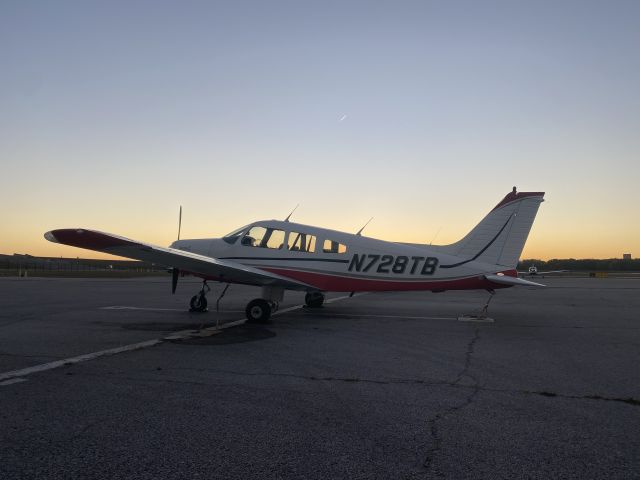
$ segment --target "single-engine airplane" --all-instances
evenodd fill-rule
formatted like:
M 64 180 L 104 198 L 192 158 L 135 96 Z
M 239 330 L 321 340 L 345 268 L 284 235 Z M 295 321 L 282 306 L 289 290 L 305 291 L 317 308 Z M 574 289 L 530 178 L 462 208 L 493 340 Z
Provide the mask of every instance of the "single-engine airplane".
M 524 271 L 518 271 L 518 274 L 523 276 L 527 275 L 532 276 L 541 276 L 549 274 L 564 273 L 569 271 L 567 270 L 563 270 L 543 271 L 539 271 L 536 265 L 531 265 L 526 272 Z
M 258 221 L 240 228 L 221 238 L 180 240 L 174 242 L 167 248 L 89 229 L 79 228 L 53 230 L 43 234 L 47 240 L 63 244 L 172 267 L 172 290 L 174 294 L 180 274 L 189 274 L 203 279 L 202 289 L 190 300 L 191 311 L 207 311 L 207 280 L 261 286 L 261 297 L 249 302 L 246 308 L 247 320 L 255 322 L 266 322 L 283 298 L 285 290 L 306 291 L 305 304 L 313 308 L 322 306 L 326 292 L 414 291 L 433 291 L 483 289 L 493 294 L 495 289 L 515 286 L 544 286 L 518 277 L 516 266 L 545 192 L 517 192 L 515 187 L 464 238 L 452 244 L 436 246 L 423 244 L 390 242 L 353 234 L 290 222 L 274 220 Z

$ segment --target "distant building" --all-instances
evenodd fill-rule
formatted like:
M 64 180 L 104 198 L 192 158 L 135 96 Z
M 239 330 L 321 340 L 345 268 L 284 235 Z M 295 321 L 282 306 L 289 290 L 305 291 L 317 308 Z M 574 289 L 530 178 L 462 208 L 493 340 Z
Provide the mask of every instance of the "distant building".
M 632 258 L 631 254 L 630 253 L 626 253 L 624 254 L 623 255 L 623 260 L 631 260 Z

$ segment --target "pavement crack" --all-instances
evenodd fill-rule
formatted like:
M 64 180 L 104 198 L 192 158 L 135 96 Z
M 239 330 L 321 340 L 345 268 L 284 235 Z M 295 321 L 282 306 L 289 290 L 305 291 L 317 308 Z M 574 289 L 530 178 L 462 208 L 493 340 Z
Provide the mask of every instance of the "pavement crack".
M 467 345 L 464 365 L 453 381 L 446 380 L 401 378 L 392 379 L 374 379 L 355 376 L 347 376 L 343 377 L 335 376 L 306 375 L 278 372 L 248 372 L 232 370 L 224 370 L 199 367 L 195 368 L 175 367 L 162 368 L 162 371 L 187 371 L 220 374 L 242 377 L 255 377 L 288 378 L 316 382 L 357 383 L 379 385 L 407 385 L 438 386 L 450 387 L 470 391 L 463 401 L 436 414 L 427 421 L 430 426 L 435 445 L 439 443 L 436 422 L 468 406 L 479 392 L 510 393 L 528 395 L 535 395 L 553 398 L 584 400 L 594 400 L 623 403 L 634 406 L 640 406 L 640 399 L 633 397 L 611 397 L 594 394 L 582 395 L 571 395 L 547 391 L 537 391 L 518 389 L 509 389 L 493 388 L 480 385 L 476 377 L 469 372 L 476 345 L 480 338 L 478 327 Z M 193 380 L 161 378 L 157 379 L 148 378 L 145 380 L 181 383 L 187 383 L 197 385 L 209 385 L 211 383 Z M 470 379 L 472 383 L 461 383 L 464 378 Z
M 504 389 L 487 387 L 476 385 L 463 385 L 452 383 L 445 384 L 452 387 L 469 389 L 473 391 L 484 392 L 505 393 L 509 393 L 527 395 L 533 395 L 551 398 L 555 398 L 571 400 L 594 400 L 599 401 L 624 403 L 633 406 L 640 406 L 640 398 L 636 398 L 631 396 L 627 397 L 612 397 L 595 394 L 575 395 L 566 394 L 543 390 L 537 391 L 518 389 Z M 468 377 L 474 379 L 469 374 Z
M 456 378 L 452 383 L 452 385 L 456 385 L 466 376 L 473 379 L 476 386 L 478 382 L 472 376 L 468 375 L 468 373 L 471 363 L 472 356 L 474 352 L 475 346 L 479 338 L 480 331 L 478 327 L 476 327 L 474 332 L 474 336 L 467 345 L 467 348 L 465 354 L 465 358 L 464 365 L 462 369 L 459 373 Z
M 531 395 L 536 395 L 553 398 L 555 397 L 565 399 L 594 400 L 612 402 L 619 402 L 635 406 L 640 406 L 640 399 L 632 397 L 607 397 L 595 394 L 587 395 L 569 395 L 546 391 L 533 391 L 521 390 L 515 392 Z
M 460 371 L 454 381 L 448 383 L 449 386 L 469 388 L 470 392 L 462 401 L 439 412 L 438 412 L 427 420 L 427 424 L 431 438 L 431 446 L 428 448 L 422 464 L 428 476 L 432 473 L 433 462 L 435 457 L 440 451 L 442 442 L 438 426 L 438 422 L 457 413 L 471 404 L 481 389 L 477 380 L 474 376 L 469 374 L 472 359 L 476 345 L 480 338 L 480 328 L 476 327 L 472 338 L 467 344 L 463 368 Z M 470 385 L 460 385 L 460 383 L 465 377 L 470 379 L 473 383 Z M 437 471 L 436 475 L 441 476 Z
M 383 380 L 358 377 L 319 376 L 313 375 L 302 375 L 289 373 L 273 372 L 246 372 L 226 370 L 199 368 L 194 369 L 190 368 L 186 369 L 182 368 L 168 368 L 165 370 L 188 370 L 227 374 L 237 376 L 255 376 L 274 377 L 291 378 L 312 381 L 334 382 L 347 383 L 359 383 L 385 385 L 402 384 L 433 385 L 450 385 L 452 382 L 445 381 L 418 379 L 391 379 Z

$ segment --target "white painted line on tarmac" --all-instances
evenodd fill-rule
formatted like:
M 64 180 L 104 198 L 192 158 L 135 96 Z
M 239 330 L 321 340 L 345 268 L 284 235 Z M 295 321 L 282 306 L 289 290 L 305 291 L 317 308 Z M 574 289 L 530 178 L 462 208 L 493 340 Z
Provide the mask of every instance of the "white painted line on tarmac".
M 0 381 L 0 386 L 5 386 L 18 383 L 26 382 L 27 380 L 23 378 L 15 378 L 8 380 L 1 382 Z
M 457 318 L 458 321 L 463 322 L 467 322 L 488 323 L 494 323 L 494 319 L 490 317 L 479 317 L 471 315 L 462 315 Z
M 150 311 L 179 311 L 183 312 L 185 309 L 162 308 L 148 308 L 144 307 L 124 306 L 107 306 L 105 307 L 99 307 L 99 309 L 104 310 L 127 310 Z
M 124 306 L 108 306 L 104 307 L 100 307 L 97 309 L 104 310 L 125 310 L 148 311 L 166 311 L 187 312 L 184 308 L 180 309 L 176 308 L 162 308 L 146 307 Z M 245 310 L 220 310 L 219 314 L 220 313 L 243 313 Z
M 342 300 L 355 297 L 358 297 L 366 294 L 366 292 L 362 292 L 364 293 L 360 293 L 352 295 L 348 295 L 327 299 L 323 302 L 326 304 L 331 303 Z
M 17 377 L 23 377 L 31 374 L 54 369 L 59 367 L 81 363 L 101 357 L 115 355 L 121 353 L 142 349 L 154 346 L 164 342 L 166 340 L 177 340 L 196 336 L 202 331 L 221 330 L 242 324 L 246 322 L 245 318 L 230 322 L 226 322 L 218 327 L 210 327 L 200 330 L 185 330 L 160 338 L 119 347 L 100 351 L 34 366 L 18 370 L 0 373 L 0 385 L 4 385 L 6 381 L 16 380 L 23 381 L 27 381 L 23 379 Z M 271 316 L 275 316 L 302 308 L 305 305 L 296 305 L 276 312 Z M 108 309 L 136 309 L 141 310 L 144 308 L 115 306 L 113 307 L 102 307 Z M 325 303 L 332 303 L 339 300 L 349 298 L 349 296 L 343 296 L 326 300 Z M 19 383 L 15 381 L 11 383 Z
M 22 377 L 32 374 L 65 366 L 80 363 L 104 356 L 108 356 L 149 347 L 156 345 L 162 342 L 161 338 L 147 341 L 114 348 L 91 353 L 56 361 L 30 367 L 18 370 L 11 371 L 0 374 L 0 382 L 13 378 Z
M 208 327 L 202 330 L 214 331 L 212 330 L 220 330 L 232 327 L 243 324 L 247 322 L 246 318 L 241 319 L 229 322 L 226 322 L 218 327 Z M 296 305 L 280 310 L 278 310 L 271 315 L 272 317 L 276 316 L 293 311 L 298 310 L 303 308 L 305 306 L 302 304 L 300 305 Z M 343 296 L 327 300 L 323 303 L 330 303 L 340 299 L 350 298 L 347 296 Z M 171 337 L 170 339 L 176 339 L 185 338 L 185 336 L 179 335 L 183 332 L 178 332 L 179 337 L 175 338 Z M 168 339 L 170 337 L 164 337 Z
M 404 319 L 427 320 L 447 320 L 452 321 L 457 319 L 454 317 L 440 317 L 418 316 L 392 315 L 361 314 L 354 314 L 326 313 L 328 314 L 320 313 L 316 314 L 320 316 L 343 317 L 351 317 L 374 318 Z

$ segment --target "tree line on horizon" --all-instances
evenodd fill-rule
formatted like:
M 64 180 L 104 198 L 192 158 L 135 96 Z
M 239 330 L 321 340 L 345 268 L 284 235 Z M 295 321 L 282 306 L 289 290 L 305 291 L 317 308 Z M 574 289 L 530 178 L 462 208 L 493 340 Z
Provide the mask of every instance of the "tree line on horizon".
M 16 254 L 12 255 L 0 254 L 0 268 L 23 268 L 47 270 L 54 270 L 103 269 L 107 268 L 114 269 L 137 269 L 144 268 L 148 269 L 165 270 L 160 265 L 132 260 L 109 260 L 103 259 L 40 257 Z M 640 271 L 640 258 L 625 260 L 617 258 L 607 259 L 571 259 L 553 259 L 546 261 L 538 259 L 523 259 L 517 264 L 517 269 L 521 271 L 527 271 L 530 266 L 534 265 L 540 270 L 604 271 Z
M 608 259 L 571 259 L 553 259 L 546 261 L 538 259 L 524 259 L 519 262 L 517 266 L 517 270 L 526 271 L 530 266 L 534 265 L 540 270 L 566 270 L 589 271 L 640 271 L 640 258 L 632 259 L 629 260 L 616 258 Z
M 40 257 L 28 255 L 15 254 L 11 255 L 4 254 L 0 254 L 0 269 L 24 269 L 42 271 L 81 271 L 104 270 L 151 270 L 166 271 L 164 267 L 148 262 L 143 262 L 134 260 L 100 259 L 84 258 L 78 257 L 74 258 L 66 257 Z

